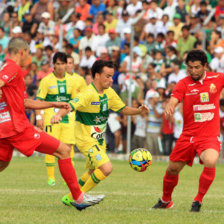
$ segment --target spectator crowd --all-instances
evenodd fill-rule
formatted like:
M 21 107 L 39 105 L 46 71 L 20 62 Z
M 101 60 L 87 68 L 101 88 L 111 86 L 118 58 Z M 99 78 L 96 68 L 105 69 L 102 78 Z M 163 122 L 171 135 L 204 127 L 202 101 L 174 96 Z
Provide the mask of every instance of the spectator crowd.
M 54 52 L 63 51 L 74 59 L 74 72 L 84 77 L 87 83 L 91 83 L 92 79 L 90 70 L 93 63 L 97 60 L 112 60 L 116 65 L 116 70 L 113 79 L 113 87 L 125 103 L 127 103 L 129 86 L 131 87 L 132 97 L 132 106 L 137 107 L 144 102 L 150 109 L 150 113 L 132 117 L 132 149 L 139 147 L 145 147 L 151 151 L 153 155 L 169 155 L 175 142 L 180 136 L 183 124 L 182 111 L 182 105 L 180 104 L 172 120 L 166 120 L 163 111 L 177 82 L 187 76 L 185 60 L 188 51 L 195 49 L 205 50 L 208 58 L 208 71 L 224 73 L 224 0 L 142 0 L 94 0 L 90 1 L 84 0 L 0 0 L 0 65 L 3 64 L 8 55 L 7 45 L 11 37 L 24 37 L 30 45 L 30 57 L 27 63 L 28 74 L 24 78 L 27 92 L 29 97 L 35 98 L 40 80 L 54 70 L 52 60 Z M 126 141 L 127 117 L 120 114 L 110 113 L 106 135 L 108 150 L 112 152 L 126 152 Z M 133 22 L 141 13 L 142 17 L 133 25 L 134 32 L 133 55 L 132 64 L 130 55 L 131 27 Z M 220 102 L 221 128 L 221 134 L 224 134 L 224 97 L 222 93 Z M 26 113 L 31 123 L 35 124 L 35 112 L 27 109 Z M 61 19 L 73 8 L 73 13 L 65 22 Z M 214 15 L 209 19 L 210 13 L 215 10 Z M 61 31 L 63 35 L 60 42 Z

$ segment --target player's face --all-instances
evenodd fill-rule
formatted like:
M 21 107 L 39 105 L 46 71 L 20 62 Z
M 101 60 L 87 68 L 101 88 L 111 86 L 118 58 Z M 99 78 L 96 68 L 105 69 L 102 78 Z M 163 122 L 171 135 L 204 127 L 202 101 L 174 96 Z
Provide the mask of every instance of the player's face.
M 66 71 L 70 73 L 72 73 L 74 68 L 74 63 L 72 58 L 68 58 L 67 60 Z
M 113 68 L 105 67 L 104 67 L 102 72 L 99 77 L 100 85 L 101 85 L 103 89 L 107 89 L 112 86 L 113 80 L 112 78 L 114 73 L 114 69 Z
M 204 67 L 201 63 L 201 61 L 189 61 L 187 65 L 187 71 L 188 73 L 194 81 L 198 81 L 202 79 L 204 75 L 205 69 L 205 65 Z
M 66 66 L 67 64 L 59 59 L 57 59 L 56 63 L 54 65 L 55 74 L 58 75 L 64 75 L 64 74 L 66 70 Z

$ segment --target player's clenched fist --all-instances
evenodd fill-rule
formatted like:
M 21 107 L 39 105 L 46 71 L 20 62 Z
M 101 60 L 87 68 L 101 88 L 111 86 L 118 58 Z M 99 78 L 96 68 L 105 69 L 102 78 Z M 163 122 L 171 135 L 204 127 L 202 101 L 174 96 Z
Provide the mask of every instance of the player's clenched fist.
M 62 108 L 68 110 L 70 109 L 70 105 L 68 103 L 64 102 L 54 102 L 55 105 L 53 106 L 57 108 Z
M 59 123 L 62 119 L 63 118 L 59 115 L 54 115 L 51 119 L 51 123 L 54 124 L 55 124 Z

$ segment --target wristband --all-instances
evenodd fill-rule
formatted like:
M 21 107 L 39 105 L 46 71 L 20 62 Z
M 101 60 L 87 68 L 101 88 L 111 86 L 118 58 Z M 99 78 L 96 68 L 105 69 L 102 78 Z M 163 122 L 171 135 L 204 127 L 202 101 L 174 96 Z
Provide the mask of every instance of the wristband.
M 40 115 L 36 115 L 36 121 L 41 120 L 42 120 L 42 116 Z

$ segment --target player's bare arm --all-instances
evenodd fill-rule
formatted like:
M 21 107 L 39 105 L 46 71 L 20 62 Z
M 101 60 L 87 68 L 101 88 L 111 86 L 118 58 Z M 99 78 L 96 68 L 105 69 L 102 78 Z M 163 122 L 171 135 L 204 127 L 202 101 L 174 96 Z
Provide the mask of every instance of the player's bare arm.
M 142 113 L 143 112 L 147 112 L 148 114 L 149 110 L 149 109 L 146 105 L 142 104 L 140 107 L 136 108 L 134 108 L 126 106 L 121 112 L 123 115 L 137 115 Z
M 179 102 L 177 98 L 173 97 L 172 96 L 169 102 L 166 106 L 164 112 L 167 119 L 171 119 L 171 117 L 173 117 L 175 110 L 176 107 Z
M 62 119 L 62 117 L 63 117 L 67 114 L 72 111 L 72 109 L 70 105 L 68 103 L 69 107 L 66 109 L 60 109 L 58 113 L 52 117 L 51 122 L 53 124 L 59 123 Z
M 71 107 L 70 106 L 68 103 L 62 102 L 52 102 L 42 101 L 38 101 L 30 99 L 25 99 L 24 104 L 26 109 L 34 109 L 38 110 L 45 109 L 53 107 L 58 108 L 65 108 L 63 109 L 67 110 Z

